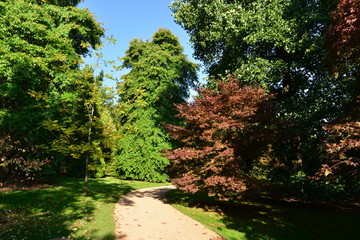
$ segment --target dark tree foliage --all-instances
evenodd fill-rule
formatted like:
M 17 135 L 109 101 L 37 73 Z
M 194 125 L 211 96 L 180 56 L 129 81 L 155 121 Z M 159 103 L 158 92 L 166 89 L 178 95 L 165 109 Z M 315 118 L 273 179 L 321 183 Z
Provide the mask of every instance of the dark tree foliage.
M 336 8 L 332 13 L 332 23 L 330 28 L 327 33 L 326 40 L 328 47 L 328 57 L 329 61 L 332 61 L 331 66 L 333 71 L 342 71 L 343 72 L 347 70 L 348 65 L 360 64 L 360 2 L 357 0 L 340 0 Z
M 342 111 L 347 118 L 352 118 L 352 120 L 360 120 L 360 50 L 360 2 L 355 0 L 340 0 L 336 8 L 332 13 L 332 23 L 326 35 L 325 43 L 327 47 L 327 54 L 326 61 L 329 67 L 330 72 L 333 78 L 338 79 L 345 88 L 343 95 L 345 96 L 347 100 L 343 105 Z
M 183 147 L 168 151 L 167 156 L 171 162 L 170 171 L 173 178 L 172 182 L 180 188 L 189 192 L 205 191 L 210 195 L 215 195 L 221 198 L 229 199 L 239 197 L 247 189 L 247 185 L 250 180 L 249 172 L 253 164 L 259 161 L 269 152 L 275 131 L 273 121 L 275 114 L 275 106 L 273 100 L 273 95 L 267 93 L 265 89 L 255 85 L 251 86 L 245 86 L 236 79 L 231 77 L 223 81 L 217 81 L 216 89 L 203 88 L 199 90 L 200 96 L 190 103 L 177 105 L 179 114 L 184 120 L 184 126 L 165 125 L 172 137 L 182 143 Z
M 341 182 L 358 182 L 351 187 L 358 188 L 360 180 L 360 167 L 360 76 L 360 2 L 355 0 L 340 0 L 336 8 L 332 13 L 332 24 L 327 34 L 326 42 L 328 49 L 328 54 L 327 59 L 330 71 L 334 78 L 345 80 L 351 77 L 348 84 L 344 83 L 347 87 L 347 94 L 348 101 L 343 104 L 339 116 L 324 126 L 328 134 L 328 138 L 326 142 L 326 149 L 329 154 L 329 158 L 324 163 L 318 174 L 319 177 L 339 181 L 338 176 Z
M 358 169 L 360 162 L 360 121 L 356 122 L 350 122 L 335 124 L 328 125 L 326 129 L 331 135 L 330 139 L 326 142 L 327 150 L 330 155 L 330 160 L 328 164 L 324 164 L 320 175 L 328 176 L 330 174 L 340 175 L 346 178 L 353 179 L 358 179 L 359 170 Z

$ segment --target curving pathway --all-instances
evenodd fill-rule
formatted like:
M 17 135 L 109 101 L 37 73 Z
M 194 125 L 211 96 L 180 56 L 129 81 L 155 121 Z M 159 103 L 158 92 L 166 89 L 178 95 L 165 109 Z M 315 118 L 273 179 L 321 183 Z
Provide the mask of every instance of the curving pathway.
M 116 239 L 127 240 L 199 240 L 222 239 L 215 233 L 191 218 L 178 211 L 165 201 L 165 193 L 170 190 L 176 188 L 173 186 L 166 186 L 162 187 L 156 187 L 137 190 L 129 193 L 120 198 L 115 207 L 114 213 L 116 222 Z

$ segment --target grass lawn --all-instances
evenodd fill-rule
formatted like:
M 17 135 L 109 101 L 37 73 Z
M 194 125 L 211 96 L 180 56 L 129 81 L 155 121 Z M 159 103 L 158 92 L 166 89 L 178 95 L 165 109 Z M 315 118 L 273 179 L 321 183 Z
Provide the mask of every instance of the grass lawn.
M 112 178 L 94 179 L 89 179 L 89 187 L 90 191 L 88 195 L 83 195 L 83 181 L 70 178 L 60 178 L 57 183 L 60 186 L 41 190 L 0 192 L 0 239 L 21 239 L 48 240 L 54 238 L 68 237 L 70 239 L 97 239 L 106 240 L 115 238 L 115 224 L 113 216 L 113 211 L 115 204 L 120 196 L 132 190 L 156 186 L 166 185 L 167 184 L 148 183 L 136 181 L 124 181 Z
M 342 209 L 335 207 L 320 205 L 315 205 L 269 201 L 244 201 L 232 205 L 218 201 L 200 194 L 185 194 L 177 190 L 172 190 L 166 194 L 169 201 L 174 207 L 210 228 L 228 240 L 299 240 L 350 240 L 359 239 L 360 233 L 360 207 L 354 207 L 350 209 Z

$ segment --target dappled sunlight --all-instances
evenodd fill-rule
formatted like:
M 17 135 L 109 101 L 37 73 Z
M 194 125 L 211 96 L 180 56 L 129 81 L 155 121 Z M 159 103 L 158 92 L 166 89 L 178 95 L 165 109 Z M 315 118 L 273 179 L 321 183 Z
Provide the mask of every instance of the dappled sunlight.
M 57 183 L 62 186 L 40 190 L 8 192 L 0 192 L 1 201 L 0 214 L 0 239 L 17 239 L 22 238 L 38 240 L 39 239 L 48 239 L 66 237 L 73 239 L 114 239 L 115 234 L 114 230 L 115 224 L 112 215 L 115 204 L 122 195 L 138 188 L 159 186 L 159 184 L 130 181 L 123 181 L 115 179 L 89 179 L 89 193 L 84 196 L 83 189 L 83 181 L 78 179 L 66 178 L 60 178 Z M 109 231 L 104 233 L 104 229 L 110 229 Z

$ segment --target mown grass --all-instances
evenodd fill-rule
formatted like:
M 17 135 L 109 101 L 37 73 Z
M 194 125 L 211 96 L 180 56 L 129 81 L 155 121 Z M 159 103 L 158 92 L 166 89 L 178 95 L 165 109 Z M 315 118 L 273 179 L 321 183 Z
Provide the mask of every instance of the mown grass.
M 177 190 L 171 190 L 167 195 L 169 202 L 176 208 L 187 215 L 202 223 L 228 240 L 312 240 L 342 240 L 359 239 L 360 233 L 360 208 L 354 207 L 347 209 L 326 205 L 317 205 L 311 204 L 279 202 L 266 200 L 260 201 L 244 201 L 233 204 L 219 201 L 200 194 L 185 194 Z
M 115 204 L 121 195 L 136 189 L 165 185 L 165 184 L 150 183 L 135 181 L 124 181 L 112 178 L 94 179 L 89 179 L 89 194 L 83 195 L 83 181 L 71 178 L 60 178 L 56 183 L 61 186 L 41 190 L 0 192 L 0 239 L 32 239 L 37 240 L 58 238 L 65 237 L 71 239 L 96 239 L 109 240 L 115 238 L 115 224 L 113 216 L 113 211 Z

